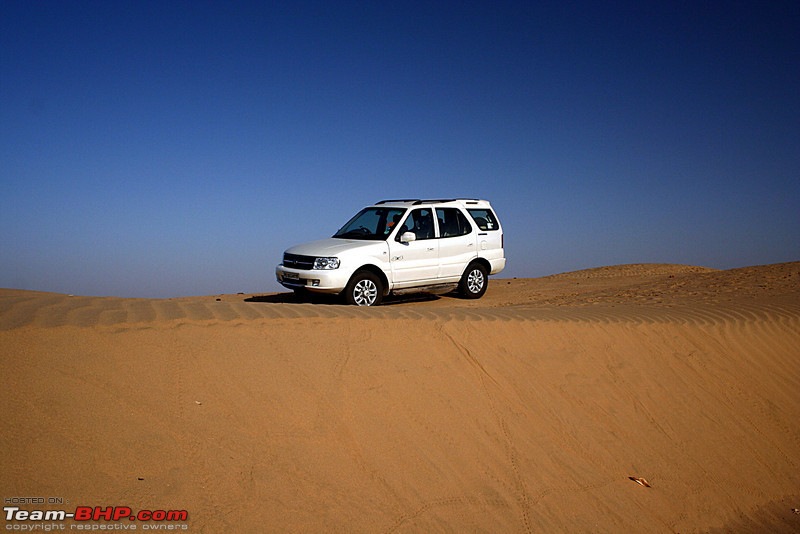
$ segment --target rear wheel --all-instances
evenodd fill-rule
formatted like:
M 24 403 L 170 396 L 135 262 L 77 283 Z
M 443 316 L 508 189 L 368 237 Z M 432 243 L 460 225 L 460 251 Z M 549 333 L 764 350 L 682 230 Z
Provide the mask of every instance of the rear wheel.
M 463 298 L 472 299 L 477 299 L 482 297 L 486 291 L 488 284 L 488 274 L 486 268 L 482 265 L 478 263 L 472 263 L 466 270 L 462 276 L 459 286 L 459 293 Z
M 344 292 L 344 299 L 348 304 L 360 306 L 376 306 L 382 301 L 383 295 L 383 285 L 379 277 L 368 271 L 359 271 L 353 275 Z

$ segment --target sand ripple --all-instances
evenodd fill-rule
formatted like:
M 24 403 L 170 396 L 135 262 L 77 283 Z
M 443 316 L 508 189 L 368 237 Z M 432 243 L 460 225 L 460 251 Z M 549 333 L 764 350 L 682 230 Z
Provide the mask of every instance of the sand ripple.
M 484 299 L 469 302 L 451 298 L 399 302 L 374 309 L 291 303 L 281 296 L 227 295 L 159 300 L 82 297 L 10 290 L 0 290 L 0 355 L 3 359 L 0 493 L 4 495 L 60 495 L 88 505 L 120 504 L 140 509 L 188 509 L 193 532 L 467 532 L 612 532 L 799 531 L 800 519 L 790 508 L 800 508 L 800 333 L 797 263 L 731 272 L 634 267 L 550 279 L 495 281 Z

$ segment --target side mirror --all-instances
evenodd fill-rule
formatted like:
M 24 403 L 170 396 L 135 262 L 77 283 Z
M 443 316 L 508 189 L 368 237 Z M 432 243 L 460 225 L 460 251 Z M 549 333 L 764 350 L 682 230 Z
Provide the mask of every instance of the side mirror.
M 412 242 L 416 240 L 416 236 L 413 232 L 407 231 L 400 236 L 400 239 L 401 243 L 407 243 Z

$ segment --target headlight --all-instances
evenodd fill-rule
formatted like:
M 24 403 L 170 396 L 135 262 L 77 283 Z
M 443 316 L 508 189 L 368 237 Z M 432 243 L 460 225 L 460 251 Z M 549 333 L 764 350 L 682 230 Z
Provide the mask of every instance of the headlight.
M 340 260 L 335 257 L 319 257 L 315 258 L 313 268 L 315 270 L 328 270 L 335 269 L 339 268 L 340 264 Z

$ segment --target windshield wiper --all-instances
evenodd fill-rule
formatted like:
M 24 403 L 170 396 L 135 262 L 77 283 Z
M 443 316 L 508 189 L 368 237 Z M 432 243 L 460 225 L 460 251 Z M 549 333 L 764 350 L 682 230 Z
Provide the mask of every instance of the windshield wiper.
M 333 236 L 338 238 L 367 239 L 374 239 L 377 237 L 368 229 L 362 226 L 358 228 L 350 230 L 341 234 L 337 232 L 338 233 Z
M 353 239 L 369 239 L 371 236 L 360 231 L 356 230 L 352 230 L 341 234 L 336 234 L 333 236 L 334 238 Z

